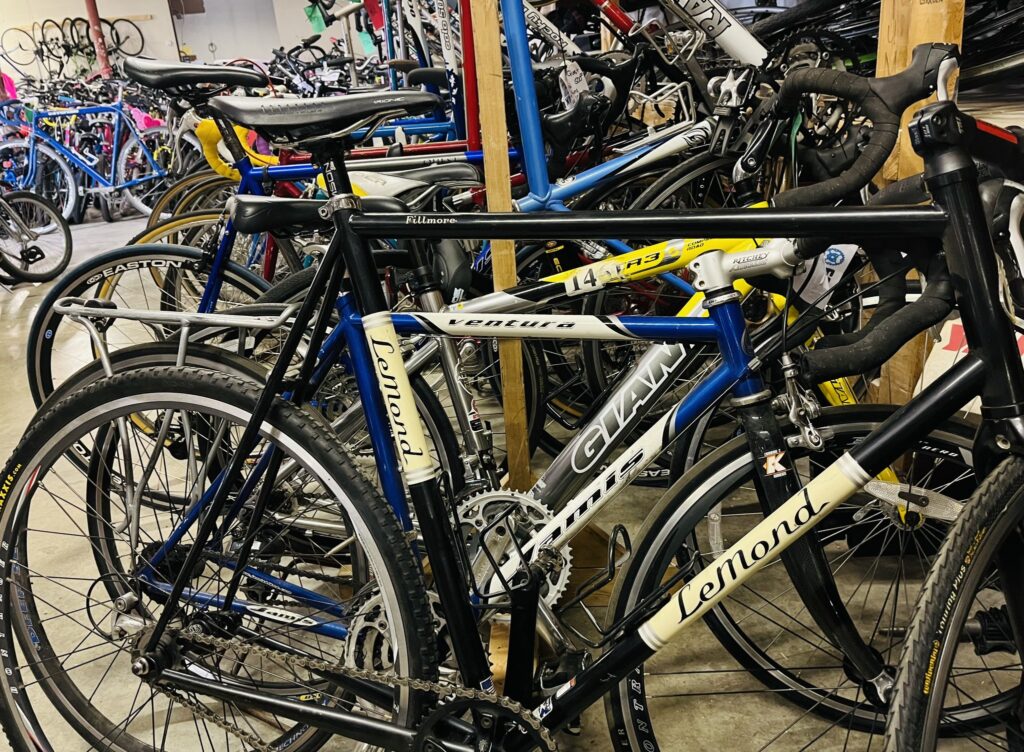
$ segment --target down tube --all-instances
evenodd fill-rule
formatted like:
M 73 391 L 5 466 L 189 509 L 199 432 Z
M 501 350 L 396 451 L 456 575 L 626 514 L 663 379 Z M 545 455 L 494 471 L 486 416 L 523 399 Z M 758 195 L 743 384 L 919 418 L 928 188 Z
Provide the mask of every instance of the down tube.
M 614 687 L 681 632 L 703 616 L 755 572 L 775 560 L 786 549 L 903 453 L 908 440 L 926 435 L 979 393 L 985 378 L 985 366 L 979 358 L 968 355 L 893 414 L 867 438 L 818 474 L 803 488 L 687 582 L 638 628 L 628 633 L 561 691 L 544 702 L 535 712 L 548 728 L 559 728 Z

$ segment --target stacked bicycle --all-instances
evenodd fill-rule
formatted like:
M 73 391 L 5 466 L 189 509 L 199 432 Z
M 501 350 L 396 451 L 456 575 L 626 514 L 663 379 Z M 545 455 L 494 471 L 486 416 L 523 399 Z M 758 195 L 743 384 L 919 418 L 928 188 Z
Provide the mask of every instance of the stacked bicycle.
M 550 749 L 586 708 L 604 698 L 614 746 L 628 750 L 672 748 L 691 722 L 679 705 L 725 673 L 692 666 L 678 632 L 700 621 L 772 700 L 753 748 L 848 744 L 859 733 L 883 733 L 892 749 L 930 748 L 949 737 L 988 748 L 1016 748 L 1021 735 L 1016 575 L 1024 375 L 1013 332 L 1020 282 L 1021 136 L 969 118 L 947 99 L 923 109 L 910 127 L 927 172 L 860 203 L 859 193 L 891 153 L 905 108 L 948 84 L 956 71 L 956 50 L 928 44 L 901 75 L 871 81 L 827 67 L 796 71 L 758 105 L 746 139 L 709 156 L 730 179 L 721 195 L 666 190 L 682 183 L 684 161 L 668 183 L 654 176 L 664 210 L 459 214 L 459 186 L 433 190 L 415 210 L 394 195 L 357 197 L 352 145 L 391 120 L 424 117 L 442 106 L 435 94 L 414 91 L 289 100 L 209 96 L 223 86 L 256 88 L 253 71 L 150 63 L 134 72 L 212 117 L 242 164 L 251 158 L 234 125 L 311 156 L 308 199 L 236 194 L 210 248 L 126 248 L 72 275 L 77 281 L 43 306 L 38 342 L 80 326 L 97 360 L 54 381 L 55 361 L 31 357 L 30 368 L 50 379 L 40 413 L 5 468 L 0 494 L 0 541 L 6 590 L 0 609 L 4 729 L 16 749 L 45 748 L 67 732 L 103 748 L 315 749 L 358 744 L 397 749 Z M 528 494 L 503 490 L 501 448 L 480 404 L 502 398 L 499 378 L 481 378 L 492 339 L 510 335 L 540 347 L 531 414 L 564 416 L 567 402 L 595 402 L 561 425 L 564 445 Z M 971 351 L 906 405 L 820 410 L 820 402 L 879 366 L 912 337 L 959 310 Z M 574 538 L 658 462 L 681 475 L 638 528 L 614 527 L 605 571 L 570 587 Z M 228 233 L 325 239 L 308 272 L 296 271 L 254 304 L 227 281 L 247 279 L 229 260 Z M 473 278 L 486 268 L 479 237 L 521 240 L 523 285 L 484 295 Z M 502 7 L 513 73 L 533 83 L 522 6 L 509 0 Z M 795 140 L 828 120 L 848 152 L 834 175 Z M 530 189 L 519 208 L 542 205 L 528 139 L 540 109 L 520 77 L 517 104 Z M 507 620 L 509 654 L 502 693 L 494 692 L 487 640 Z M 880 278 L 875 314 L 865 326 L 857 313 L 869 304 L 852 271 L 870 261 Z M 160 291 L 157 311 L 125 284 L 136 269 Z M 588 361 L 605 381 L 587 398 L 571 372 Z M 719 95 L 739 111 L 748 111 L 738 72 Z M 981 395 L 981 428 L 958 417 L 962 405 Z M 926 275 L 924 292 L 912 296 L 903 277 L 912 266 Z M 590 595 L 613 588 L 606 614 L 594 613 Z M 635 249 L 620 239 L 677 238 Z

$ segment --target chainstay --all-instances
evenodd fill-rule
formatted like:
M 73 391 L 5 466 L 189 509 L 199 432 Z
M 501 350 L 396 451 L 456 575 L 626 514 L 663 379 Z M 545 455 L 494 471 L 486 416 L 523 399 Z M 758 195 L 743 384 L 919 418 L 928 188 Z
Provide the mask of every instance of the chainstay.
M 224 638 L 197 633 L 182 635 L 187 640 L 207 647 L 243 652 L 312 671 L 336 673 L 350 678 L 435 694 L 444 702 L 453 699 L 481 701 L 501 707 L 531 729 L 542 742 L 545 752 L 557 752 L 557 745 L 550 732 L 533 713 L 519 702 L 481 690 L 408 677 L 401 677 L 385 672 L 356 668 L 329 661 L 301 656 L 249 643 L 238 639 Z M 246 731 L 225 718 L 219 716 L 201 702 L 194 701 L 163 685 L 153 685 L 154 689 L 170 697 L 261 752 L 273 752 L 274 748 L 253 732 Z

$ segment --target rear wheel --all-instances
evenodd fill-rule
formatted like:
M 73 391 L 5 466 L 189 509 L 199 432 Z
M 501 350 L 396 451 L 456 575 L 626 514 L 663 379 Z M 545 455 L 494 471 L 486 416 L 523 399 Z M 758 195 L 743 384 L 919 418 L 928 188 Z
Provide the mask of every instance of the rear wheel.
M 29 336 L 27 359 L 29 387 L 37 406 L 65 379 L 98 357 L 87 333 L 54 311 L 54 306 L 61 297 L 94 297 L 114 302 L 121 307 L 154 310 L 198 310 L 198 297 L 179 298 L 173 304 L 164 291 L 168 275 L 177 271 L 179 277 L 186 275 L 194 281 L 187 288 L 202 291 L 208 277 L 202 270 L 202 252 L 196 249 L 170 245 L 139 245 L 114 250 L 88 260 L 64 275 L 43 300 L 33 318 Z M 267 283 L 243 268 L 229 263 L 225 269 L 220 305 L 221 310 L 253 301 L 267 289 Z M 167 335 L 138 322 L 117 319 L 102 334 L 111 350 L 160 338 Z
M 137 752 L 148 748 L 242 751 L 252 747 L 132 674 L 136 638 L 166 607 L 162 594 L 178 573 L 194 527 L 175 545 L 170 534 L 193 503 L 209 490 L 230 455 L 261 393 L 260 384 L 196 369 L 160 368 L 130 373 L 97 382 L 39 415 L 3 472 L 9 499 L 0 516 L 0 560 L 6 573 L 0 615 L 0 718 L 15 751 L 66 748 L 69 735 L 80 736 L 88 747 Z M 234 640 L 234 647 L 205 649 L 179 634 L 180 671 L 204 682 L 229 683 L 255 694 L 348 709 L 412 727 L 420 718 L 421 695 L 398 689 L 381 706 L 358 700 L 283 656 L 252 651 L 275 643 L 317 660 L 423 678 L 437 676 L 433 619 L 420 570 L 390 508 L 356 473 L 335 440 L 302 410 L 279 399 L 268 414 L 248 468 L 256 467 L 270 443 L 287 458 L 265 518 L 254 522 L 258 543 L 248 565 L 254 576 L 243 580 L 234 619 L 214 619 L 204 600 L 222 595 L 236 565 L 222 545 L 212 544 L 193 583 L 191 600 L 180 601 L 177 619 Z M 332 735 L 307 725 L 188 691 L 181 694 L 278 749 L 307 752 L 319 749 Z M 127 420 L 139 413 L 170 428 L 162 442 L 133 430 Z M 283 600 L 256 575 L 278 578 L 303 589 Z M 77 444 L 91 447 L 91 459 L 84 473 L 66 459 Z M 221 521 L 230 540 L 250 525 L 244 513 Z M 120 597 L 129 603 L 121 620 L 113 604 Z M 265 618 L 283 611 L 294 619 Z
M 26 192 L 12 192 L 0 197 L 0 269 L 17 279 L 35 282 L 44 282 L 54 279 L 66 269 L 72 255 L 72 240 L 70 228 L 55 205 L 40 197 Z

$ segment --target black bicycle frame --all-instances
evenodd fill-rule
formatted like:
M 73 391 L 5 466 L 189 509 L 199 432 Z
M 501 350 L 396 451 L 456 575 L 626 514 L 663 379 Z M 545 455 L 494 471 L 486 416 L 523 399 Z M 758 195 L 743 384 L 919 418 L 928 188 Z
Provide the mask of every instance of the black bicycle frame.
M 937 206 L 888 209 L 741 210 L 604 214 L 579 213 L 470 215 L 361 214 L 355 200 L 334 212 L 337 232 L 313 286 L 313 293 L 331 295 L 340 283 L 340 269 L 347 267 L 363 315 L 387 310 L 366 238 L 524 238 L 685 237 L 815 237 L 837 235 L 855 239 L 946 234 L 948 256 L 972 353 L 912 399 L 849 454 L 870 477 L 879 473 L 901 454 L 910 441 L 929 432 L 973 397 L 981 394 L 986 425 L 978 436 L 987 455 L 1009 448 L 1024 451 L 1024 376 L 1015 341 L 999 300 L 995 257 L 971 159 L 960 144 L 939 145 L 925 154 L 929 181 Z M 446 507 L 436 482 L 408 483 L 464 682 L 471 686 L 489 687 L 490 677 Z M 608 692 L 655 652 L 639 635 L 637 619 L 594 664 L 579 674 L 568 688 L 536 711 L 548 728 L 558 729 Z M 301 703 L 249 694 L 243 698 L 227 686 L 195 682 L 194 691 L 268 711 L 366 741 L 405 750 L 412 743 L 413 733 L 394 724 L 326 707 L 311 708 Z M 343 162 L 337 157 L 325 172 L 333 195 L 348 194 Z M 291 333 L 302 332 L 316 312 L 311 304 L 302 308 Z M 266 395 L 279 392 L 285 369 L 278 368 L 267 381 Z M 250 425 L 260 425 L 270 404 L 261 399 Z M 281 361 L 287 363 L 298 344 L 297 337 L 289 337 Z M 663 596 L 639 607 L 641 618 L 665 602 Z M 308 348 L 313 358 L 323 334 L 322 316 L 315 328 L 316 345 Z M 205 542 L 201 529 L 191 553 L 201 550 Z M 167 678 L 188 684 L 188 677 L 164 672 Z M 380 690 L 373 688 L 371 702 L 381 702 Z M 510 661 L 532 661 L 532 656 L 510 656 Z M 230 475 L 221 482 L 226 489 L 232 486 Z M 238 455 L 246 455 L 243 439 Z

